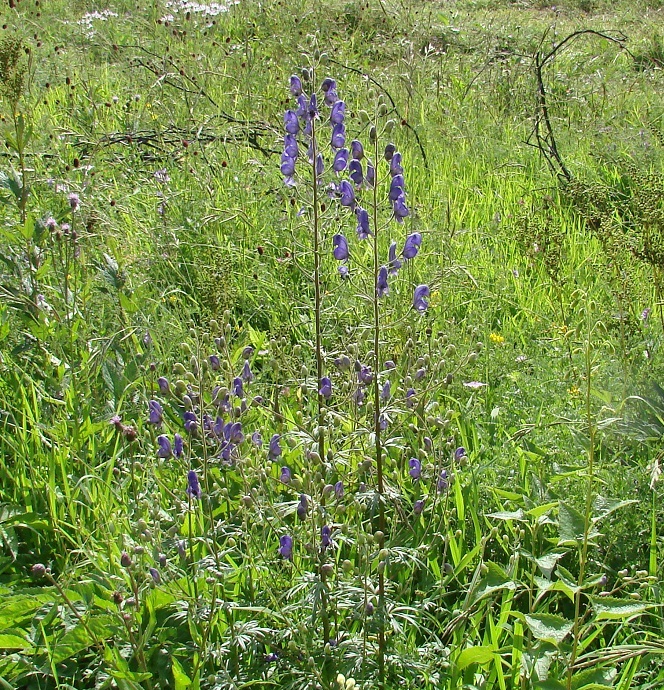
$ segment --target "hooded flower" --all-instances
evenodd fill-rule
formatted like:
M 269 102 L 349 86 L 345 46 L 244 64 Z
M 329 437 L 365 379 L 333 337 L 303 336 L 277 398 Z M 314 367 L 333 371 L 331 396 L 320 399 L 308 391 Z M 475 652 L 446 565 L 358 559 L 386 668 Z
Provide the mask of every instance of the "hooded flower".
M 169 439 L 164 435 L 160 435 L 156 438 L 159 445 L 159 448 L 157 452 L 157 456 L 161 458 L 167 458 L 171 456 L 172 452 L 172 447 Z
M 331 545 L 331 529 L 328 525 L 324 525 L 321 529 L 321 545 L 322 549 L 325 549 Z
M 202 494 L 197 474 L 194 470 L 190 470 L 187 475 L 188 483 L 187 494 L 193 498 L 198 499 L 202 498 Z
M 358 140 L 354 139 L 351 143 L 351 154 L 353 159 L 360 160 L 364 157 L 364 151 L 362 143 Z
M 402 265 L 401 260 L 397 256 L 397 243 L 393 241 L 390 245 L 388 257 L 389 260 L 388 264 L 389 268 L 389 272 L 391 276 L 396 276 L 398 272 Z
M 328 401 L 332 394 L 332 385 L 331 381 L 329 377 L 322 377 L 320 381 L 320 385 L 319 394 Z
M 369 187 L 373 188 L 375 184 L 376 177 L 375 172 L 375 167 L 371 163 L 367 163 L 366 183 Z
M 162 395 L 166 395 L 170 392 L 170 388 L 168 380 L 164 377 L 158 377 L 157 382 L 158 386 Z
M 385 296 L 389 293 L 388 278 L 388 270 L 386 266 L 382 266 L 379 271 L 377 278 L 377 294 L 379 298 Z
M 287 560 L 292 560 L 293 540 L 291 536 L 287 535 L 280 536 L 280 545 L 278 551 L 279 555 L 283 558 Z
M 338 501 L 339 500 L 343 497 L 344 493 L 344 487 L 343 482 L 340 480 L 335 483 L 334 488 L 335 497 Z
M 342 122 L 337 124 L 335 124 L 332 130 L 331 143 L 332 148 L 339 149 L 343 148 L 345 144 L 345 127 Z
M 346 106 L 344 102 L 340 100 L 335 102 L 331 109 L 330 118 L 331 123 L 336 125 L 339 124 L 343 124 L 345 117 L 345 110 Z
M 274 434 L 271 438 L 269 443 L 268 454 L 268 459 L 272 461 L 279 457 L 282 453 L 282 449 L 280 445 L 280 434 Z
M 411 458 L 409 462 L 409 475 L 415 480 L 420 479 L 421 475 L 421 462 L 416 458 Z
M 340 202 L 342 206 L 353 208 L 355 207 L 355 196 L 353 188 L 351 184 L 346 180 L 342 180 L 339 186 L 340 198 Z M 368 221 L 368 214 L 367 216 L 367 223 Z
M 414 502 L 413 509 L 414 514 L 419 516 L 423 512 L 424 506 L 424 500 L 420 499 Z
M 351 160 L 348 168 L 349 170 L 349 175 L 354 184 L 358 187 L 362 185 L 363 179 L 363 175 L 362 164 L 356 159 Z
M 388 400 L 391 396 L 391 382 L 388 380 L 386 380 L 382 388 L 380 396 L 382 400 Z
M 284 150 L 283 154 L 293 159 L 297 158 L 299 154 L 299 150 L 296 138 L 293 134 L 286 133 L 284 140 Z
M 192 434 L 196 432 L 198 424 L 196 414 L 192 411 L 185 411 L 184 416 L 184 428 L 188 433 Z
M 401 223 L 405 217 L 409 216 L 410 212 L 408 208 L 405 203 L 405 196 L 402 192 L 394 202 L 393 207 L 394 216 L 397 221 Z
M 292 477 L 291 470 L 285 466 L 281 468 L 280 478 L 280 482 L 284 484 L 290 484 Z
M 401 165 L 402 158 L 401 153 L 395 152 L 390 160 L 390 173 L 392 176 L 399 175 L 403 175 L 403 168 Z
M 321 177 L 323 175 L 324 171 L 324 161 L 321 153 L 317 154 L 315 169 L 316 175 L 317 177 Z
M 403 258 L 409 260 L 415 258 L 418 252 L 422 242 L 422 238 L 421 234 L 416 232 L 408 236 L 405 242 L 403 253 Z
M 148 404 L 149 412 L 149 423 L 155 425 L 161 425 L 163 418 L 163 410 L 161 405 L 155 400 L 151 400 Z
M 299 131 L 300 127 L 298 117 L 296 113 L 291 110 L 287 110 L 284 115 L 284 121 L 285 129 L 288 134 L 296 135 Z
M 297 75 L 292 75 L 290 78 L 290 90 L 292 95 L 296 97 L 302 94 L 302 83 L 300 79 Z
M 241 375 L 242 380 L 246 383 L 250 383 L 254 377 L 250 367 L 249 361 L 245 360 L 243 368 Z
M 281 163 L 280 170 L 282 174 L 285 178 L 290 178 L 294 175 L 295 171 L 295 159 L 284 152 L 281 157 Z
M 255 431 L 251 436 L 251 440 L 254 446 L 259 447 L 263 446 L 262 445 L 262 437 L 259 431 Z
M 305 520 L 308 508 L 308 502 L 306 494 L 300 494 L 300 501 L 297 508 L 297 515 L 300 520 Z
M 347 168 L 348 162 L 348 158 L 349 154 L 347 148 L 341 148 L 335 155 L 332 166 L 332 168 L 336 173 L 341 172 Z
M 173 454 L 178 458 L 182 457 L 184 448 L 184 442 L 182 437 L 180 434 L 176 433 L 174 436 Z
M 357 233 L 360 240 L 366 239 L 369 237 L 370 233 L 369 217 L 368 213 L 364 208 L 358 207 L 355 211 L 358 223 L 357 228 Z
M 418 285 L 414 291 L 413 304 L 413 308 L 420 312 L 424 312 L 428 307 L 428 303 L 425 298 L 429 297 L 430 293 L 429 287 L 426 285 Z
M 341 261 L 347 260 L 349 257 L 349 251 L 348 244 L 347 240 L 343 234 L 335 234 L 333 237 L 333 255 L 336 260 Z
M 239 377 L 235 377 L 233 381 L 233 394 L 237 397 L 243 397 L 244 394 L 243 389 L 243 380 Z
M 463 458 L 467 456 L 466 449 L 463 447 L 458 447 L 455 451 L 454 455 L 454 459 L 458 462 L 459 461 Z
M 403 175 L 397 175 L 391 178 L 389 193 L 389 197 L 390 201 L 396 201 L 401 194 L 404 194 L 404 180 Z

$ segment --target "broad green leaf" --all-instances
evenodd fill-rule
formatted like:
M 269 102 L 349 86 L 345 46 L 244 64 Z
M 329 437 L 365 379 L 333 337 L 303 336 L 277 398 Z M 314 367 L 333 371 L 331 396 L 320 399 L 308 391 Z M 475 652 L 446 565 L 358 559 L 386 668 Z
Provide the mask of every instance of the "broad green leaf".
M 535 683 L 534 688 L 536 690 L 565 690 L 565 685 L 558 681 L 552 679 L 548 679 L 543 681 L 539 681 Z
M 485 665 L 492 662 L 495 651 L 493 647 L 489 646 L 476 646 L 472 647 L 468 647 L 461 652 L 456 663 L 458 670 L 461 671 L 471 664 Z
M 500 590 L 506 589 L 514 591 L 517 585 L 500 566 L 492 562 L 487 562 L 488 572 L 479 583 L 476 590 L 471 597 L 471 601 L 475 602 L 483 597 Z
M 21 636 L 21 635 L 9 632 L 0 633 L 0 649 L 5 650 L 25 650 L 33 647 L 33 644 L 28 640 Z
M 172 661 L 172 669 L 175 685 L 175 690 L 186 690 L 192 686 L 192 682 L 183 670 L 182 666 L 176 657 L 171 657 Z
M 584 516 L 574 507 L 560 501 L 559 506 L 558 525 L 559 523 L 559 545 L 568 544 L 575 544 L 584 540 L 586 526 Z M 588 540 L 595 537 L 598 533 L 590 529 L 592 522 L 589 526 Z
M 555 644 L 559 645 L 572 630 L 574 623 L 560 616 L 552 614 L 526 614 L 524 617 L 525 621 L 535 638 Z
M 613 682 L 617 675 L 617 670 L 610 668 L 592 668 L 576 673 L 572 678 L 572 690 L 603 690 L 606 688 L 612 688 L 614 684 Z
M 68 659 L 95 644 L 95 639 L 91 638 L 88 629 L 95 635 L 98 640 L 104 640 L 113 637 L 113 631 L 116 626 L 116 622 L 115 618 L 109 615 L 98 616 L 87 621 L 87 629 L 80 624 L 65 633 L 57 642 L 54 646 L 53 653 L 53 663 L 60 663 L 65 660 Z
M 598 495 L 593 504 L 593 515 L 592 519 L 593 523 L 597 523 L 615 511 L 633 504 L 637 504 L 637 500 L 627 500 L 607 499 Z
M 643 614 L 649 607 L 648 603 L 627 599 L 622 599 L 610 597 L 591 597 L 595 614 L 597 620 L 621 619 Z

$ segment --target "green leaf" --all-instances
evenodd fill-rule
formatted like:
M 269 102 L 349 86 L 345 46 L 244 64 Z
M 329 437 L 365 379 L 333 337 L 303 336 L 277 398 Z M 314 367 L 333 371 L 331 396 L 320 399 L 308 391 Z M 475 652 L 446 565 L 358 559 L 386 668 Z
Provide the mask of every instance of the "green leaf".
M 547 679 L 547 680 L 536 682 L 534 686 L 534 690 L 565 690 L 565 685 L 558 681 L 551 679 Z
M 597 620 L 610 620 L 621 619 L 643 614 L 650 606 L 648 603 L 627 599 L 622 599 L 610 597 L 590 597 L 593 604 L 593 609 Z
M 488 572 L 479 583 L 475 591 L 471 597 L 471 602 L 475 602 L 484 597 L 501 590 L 506 589 L 514 591 L 517 585 L 500 566 L 492 562 L 487 562 Z
M 618 672 L 614 669 L 608 668 L 593 668 L 576 673 L 572 678 L 572 690 L 602 690 L 613 687 L 613 682 Z
M 76 655 L 91 646 L 95 644 L 95 640 L 89 635 L 88 629 L 95 635 L 98 640 L 108 639 L 113 637 L 113 632 L 116 622 L 114 618 L 108 614 L 87 620 L 87 628 L 80 624 L 68 631 L 58 640 L 53 649 L 53 663 L 57 664 Z
M 584 517 L 578 510 L 560 500 L 558 521 L 559 527 L 559 545 L 570 544 L 576 544 L 584 540 L 586 526 Z M 589 528 L 588 539 L 595 537 L 598 533 Z
M 183 670 L 182 666 L 176 657 L 172 657 L 172 669 L 175 685 L 175 690 L 186 690 L 192 686 L 192 682 Z
M 33 644 L 22 636 L 18 634 L 6 631 L 0 634 L 0 649 L 5 650 L 25 650 L 33 647 Z
M 493 659 L 495 651 L 493 647 L 489 646 L 475 646 L 473 647 L 468 647 L 461 652 L 456 663 L 458 670 L 461 671 L 471 664 L 485 665 L 491 663 Z
M 615 511 L 627 506 L 638 503 L 636 500 L 628 500 L 606 499 L 599 495 L 598 495 L 593 504 L 593 515 L 592 519 L 593 523 L 597 523 Z
M 559 645 L 572 630 L 574 623 L 560 616 L 552 614 L 526 614 L 524 617 L 526 622 L 534 637 L 540 640 L 551 642 L 552 644 Z

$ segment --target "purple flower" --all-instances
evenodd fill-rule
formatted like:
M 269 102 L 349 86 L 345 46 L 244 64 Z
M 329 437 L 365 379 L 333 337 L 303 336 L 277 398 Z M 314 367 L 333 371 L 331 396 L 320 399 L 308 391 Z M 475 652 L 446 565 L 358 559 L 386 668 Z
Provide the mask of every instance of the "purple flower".
M 389 196 L 390 201 L 396 201 L 401 194 L 404 194 L 404 180 L 403 175 L 397 175 L 392 178 L 390 183 Z
M 366 396 L 364 388 L 362 386 L 358 386 L 356 390 L 353 395 L 353 400 L 357 406 L 361 406 L 364 401 Z
M 357 233 L 360 240 L 366 239 L 369 237 L 370 233 L 369 217 L 368 213 L 364 208 L 358 207 L 355 211 L 358 223 L 357 228 Z
M 161 577 L 159 572 L 155 568 L 151 567 L 148 569 L 151 577 L 153 581 L 156 585 L 160 584 L 161 580 Z
M 297 75 L 292 75 L 290 78 L 290 90 L 292 95 L 296 97 L 302 93 L 302 83 L 300 79 Z
M 363 364 L 357 363 L 356 366 L 358 375 L 358 379 L 361 384 L 368 385 L 372 383 L 373 379 L 373 374 L 370 367 Z
M 430 288 L 426 285 L 418 285 L 414 291 L 413 304 L 413 308 L 420 312 L 424 312 L 428 307 L 428 303 L 425 298 L 429 297 L 430 293 Z
M 254 377 L 251 371 L 249 361 L 245 360 L 243 368 L 241 375 L 242 380 L 246 383 L 250 383 Z
M 388 426 L 388 421 L 387 417 L 383 414 L 380 415 L 379 424 L 380 430 L 383 431 L 387 430 Z
M 386 360 L 384 364 L 384 368 L 387 370 L 392 370 L 396 368 L 396 363 L 392 360 Z
M 345 144 L 345 127 L 342 122 L 338 124 L 335 124 L 332 130 L 331 143 L 332 148 L 339 149 L 343 148 Z
M 402 158 L 401 153 L 395 152 L 390 160 L 390 173 L 392 176 L 399 175 L 403 175 L 403 169 L 401 165 Z
M 430 452 L 433 448 L 433 442 L 431 438 L 429 437 L 424 437 L 423 440 L 424 446 L 426 451 Z
M 162 395 L 167 395 L 170 390 L 169 381 L 164 377 L 159 377 L 157 381 L 158 386 Z
M 285 466 L 281 468 L 280 481 L 284 484 L 290 484 L 292 477 L 291 470 Z
M 346 279 L 349 278 L 349 269 L 347 265 L 343 264 L 339 265 L 338 270 L 339 274 L 342 279 Z
M 335 88 L 330 88 L 325 94 L 324 99 L 325 105 L 332 106 L 339 100 L 335 84 Z
M 376 286 L 377 296 L 382 297 L 389 294 L 388 277 L 388 270 L 386 266 L 382 266 L 379 271 Z
M 218 371 L 221 367 L 221 363 L 220 358 L 216 355 L 212 355 L 207 359 L 209 359 L 210 367 L 213 371 Z
M 424 501 L 423 499 L 419 499 L 414 502 L 413 509 L 414 514 L 419 516 L 423 512 L 424 506 Z
M 183 454 L 184 444 L 182 436 L 177 433 L 174 436 L 174 444 L 173 453 L 175 457 L 180 458 Z
M 68 200 L 70 207 L 73 212 L 77 211 L 80 205 L 80 200 L 79 196 L 75 193 L 70 193 L 68 196 Z
M 646 324 L 651 313 L 651 308 L 646 308 L 642 311 L 641 316 L 641 320 L 642 320 L 644 324 Z
M 315 171 L 317 177 L 321 177 L 323 175 L 324 169 L 324 161 L 322 156 L 323 155 L 319 153 L 317 156 L 316 160 Z
M 353 188 L 351 184 L 346 180 L 342 180 L 339 186 L 340 198 L 340 202 L 342 206 L 353 208 L 355 207 L 355 196 Z M 367 223 L 368 221 L 368 214 L 367 216 Z
M 384 152 L 384 156 L 385 160 L 389 162 L 391 161 L 396 150 L 396 146 L 392 143 L 388 143 L 385 148 Z
M 374 187 L 376 179 L 375 168 L 371 163 L 367 163 L 367 167 L 366 180 L 368 186 L 372 188 Z
M 317 97 L 315 93 L 313 93 L 310 98 L 308 109 L 308 115 L 309 119 L 313 119 L 317 118 L 319 114 L 318 110 L 317 101 Z
M 308 506 L 308 502 L 306 494 L 300 494 L 300 501 L 297 508 L 297 515 L 300 520 L 304 520 L 306 517 Z
M 235 377 L 233 381 L 233 394 L 237 397 L 243 397 L 244 394 L 243 389 L 243 383 L 241 377 Z
M 338 100 L 332 107 L 330 115 L 330 119 L 333 124 L 343 124 L 345 116 L 345 109 L 346 107 L 344 101 Z
M 391 384 L 389 380 L 387 380 L 384 384 L 380 395 L 381 399 L 386 400 L 390 399 L 391 393 Z
M 344 493 L 344 487 L 343 482 L 340 480 L 335 483 L 334 488 L 335 497 L 338 501 L 339 500 L 343 497 Z
M 331 529 L 328 525 L 324 525 L 321 529 L 321 544 L 323 550 L 331 545 Z
M 437 491 L 440 493 L 445 492 L 449 487 L 449 476 L 447 470 L 443 469 L 440 474 L 437 483 Z
M 349 371 L 351 364 L 351 362 L 347 355 L 342 355 L 342 356 L 335 358 L 334 362 L 333 362 L 336 367 L 341 371 Z
M 323 80 L 321 85 L 321 89 L 325 94 L 330 90 L 335 90 L 336 92 L 337 85 L 336 81 L 332 78 L 328 77 Z
M 263 446 L 262 445 L 262 437 L 259 431 L 254 431 L 251 437 L 251 440 L 254 446 L 259 447 Z
M 296 99 L 298 107 L 296 111 L 296 115 L 300 118 L 306 118 L 308 111 L 308 103 L 305 96 L 301 93 Z
M 398 272 L 402 265 L 401 261 L 397 256 L 397 243 L 393 241 L 390 245 L 388 256 L 389 262 L 388 261 L 390 276 L 396 276 Z
M 297 158 L 299 154 L 299 150 L 296 138 L 293 134 L 289 133 L 285 135 L 284 142 L 284 155 L 289 157 L 293 159 Z
M 329 377 L 322 377 L 320 381 L 320 385 L 319 394 L 328 401 L 332 394 L 332 385 L 331 381 Z
M 349 165 L 349 175 L 354 184 L 358 187 L 362 185 L 363 179 L 363 174 L 362 165 L 359 160 L 352 159 Z
M 408 408 L 413 408 L 416 402 L 416 393 L 415 389 L 411 387 L 406 392 L 406 404 Z
M 187 475 L 188 483 L 187 494 L 193 498 L 198 499 L 202 498 L 202 494 L 197 474 L 194 470 L 190 470 Z
M 149 423 L 155 425 L 161 425 L 163 418 L 163 410 L 161 405 L 155 400 L 151 400 L 148 404 L 149 412 Z
M 274 434 L 271 438 L 269 443 L 268 454 L 268 459 L 272 461 L 279 457 L 282 453 L 282 449 L 280 445 L 280 434 Z
M 57 224 L 56 220 L 52 217 L 48 217 L 45 222 L 45 226 L 48 230 L 52 232 L 53 231 L 57 228 Z
M 425 367 L 422 367 L 416 371 L 414 377 L 416 381 L 418 381 L 425 377 L 427 371 Z
M 291 157 L 285 152 L 281 155 L 281 163 L 280 170 L 282 174 L 285 178 L 290 178 L 294 175 L 295 171 L 295 159 Z
M 299 131 L 300 127 L 298 117 L 296 113 L 291 110 L 287 110 L 284 115 L 284 119 L 285 129 L 288 134 L 296 135 Z
M 403 257 L 408 260 L 412 259 L 416 256 L 418 252 L 422 242 L 422 238 L 421 234 L 416 232 L 408 236 L 405 242 L 403 253 Z
M 230 443 L 235 444 L 241 444 L 244 440 L 244 435 L 242 427 L 242 423 L 238 421 L 239 422 L 231 423 L 227 424 L 224 430 L 224 435 Z
M 347 148 L 341 148 L 335 155 L 332 166 L 332 169 L 336 172 L 341 172 L 347 168 L 348 162 L 348 156 L 349 154 Z
M 224 421 L 221 416 L 217 416 L 212 429 L 214 434 L 218 437 L 222 436 L 224 429 Z
M 455 461 L 459 461 L 463 458 L 467 456 L 466 449 L 463 447 L 459 447 L 455 450 L 454 457 Z
M 171 456 L 172 452 L 172 447 L 169 439 L 164 435 L 160 435 L 156 438 L 159 445 L 159 448 L 157 452 L 157 456 L 161 458 L 167 458 Z
M 364 157 L 364 151 L 362 143 L 358 140 L 354 139 L 351 143 L 351 154 L 353 159 L 360 160 Z
M 408 208 L 405 203 L 405 196 L 402 192 L 393 205 L 393 210 L 395 218 L 398 222 L 402 223 L 405 217 L 409 216 L 410 212 Z
M 341 261 L 347 260 L 349 257 L 349 251 L 348 244 L 347 240 L 343 234 L 335 234 L 333 237 L 333 255 L 336 260 Z
M 280 536 L 280 545 L 278 551 L 279 555 L 283 558 L 287 560 L 292 560 L 293 540 L 291 536 L 287 535 Z
M 411 458 L 409 462 L 409 475 L 415 480 L 420 479 L 421 475 L 421 462 L 416 458 Z
M 186 411 L 184 414 L 184 428 L 188 433 L 192 434 L 196 432 L 197 428 L 197 418 L 195 413 L 191 411 Z

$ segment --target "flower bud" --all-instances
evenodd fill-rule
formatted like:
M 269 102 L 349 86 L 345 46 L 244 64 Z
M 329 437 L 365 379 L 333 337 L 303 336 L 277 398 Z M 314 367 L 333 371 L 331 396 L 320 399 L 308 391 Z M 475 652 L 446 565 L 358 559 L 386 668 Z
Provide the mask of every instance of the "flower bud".
M 369 132 L 369 136 L 370 140 L 373 144 L 377 139 L 377 131 L 375 126 L 371 125 Z
M 44 577 L 47 571 L 46 567 L 41 563 L 37 563 L 32 566 L 31 571 L 32 576 L 38 579 Z
M 388 134 L 392 132 L 396 124 L 395 120 L 393 119 L 389 119 L 385 124 L 385 132 Z

